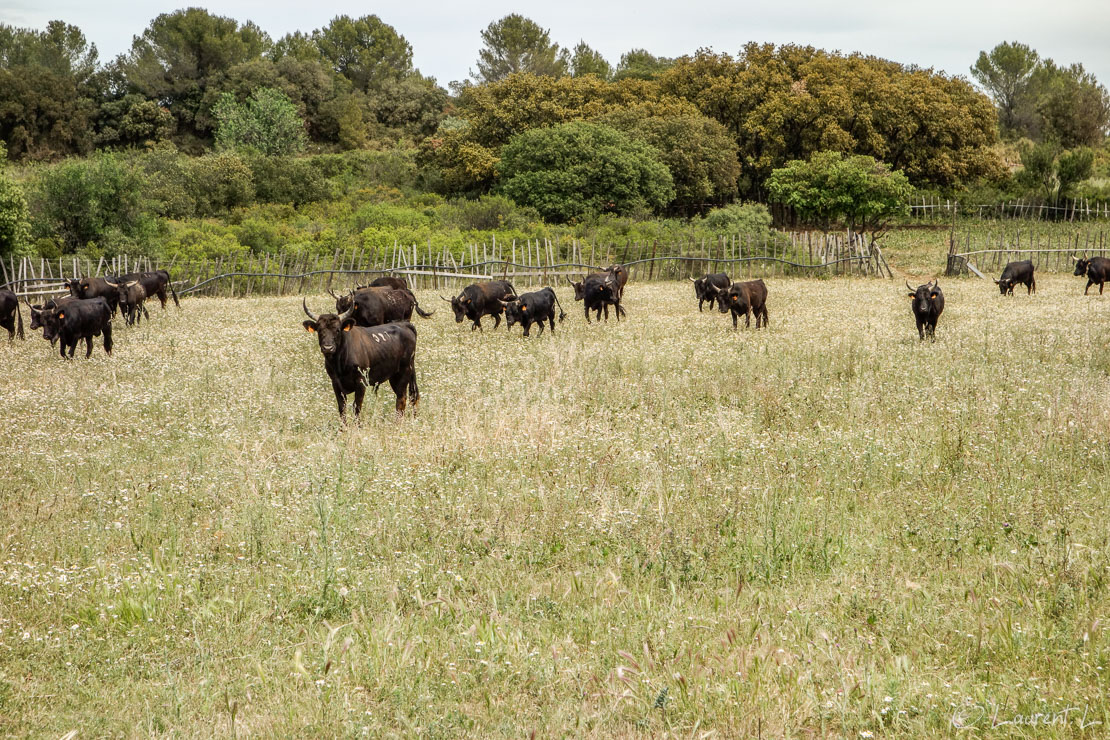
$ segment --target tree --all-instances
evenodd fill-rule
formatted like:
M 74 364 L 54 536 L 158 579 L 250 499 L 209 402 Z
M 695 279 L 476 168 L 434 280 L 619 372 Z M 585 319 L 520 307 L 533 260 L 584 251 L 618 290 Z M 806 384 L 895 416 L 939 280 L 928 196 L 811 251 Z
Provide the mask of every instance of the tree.
M 666 103 L 644 103 L 616 110 L 601 117 L 598 121 L 611 126 L 655 148 L 672 175 L 675 191 L 674 205 L 699 208 L 710 203 L 723 203 L 735 197 L 740 169 L 735 142 L 720 123 L 703 115 L 692 105 L 682 100 Z
M 21 187 L 10 178 L 6 172 L 0 169 L 0 257 L 18 255 L 30 245 L 29 211 L 27 201 Z
M 206 10 L 196 7 L 158 15 L 141 36 L 134 39 L 130 53 L 121 63 L 127 80 L 135 91 L 169 109 L 176 119 L 178 137 L 206 139 L 215 123 L 209 116 L 211 101 L 205 106 L 206 91 L 234 66 L 260 57 L 270 44 L 270 38 L 259 28 L 249 21 L 241 26 L 234 19 L 212 15 Z
M 634 79 L 653 80 L 675 64 L 675 60 L 663 57 L 657 57 L 642 49 L 634 49 L 622 55 L 614 76 L 615 79 Z
M 1034 84 L 1037 95 L 1036 109 L 1042 118 L 1042 139 L 1053 141 L 1063 148 L 1069 149 L 1081 146 L 1098 146 L 1102 144 L 1110 128 L 1110 98 L 1105 87 L 1098 83 L 1094 76 L 1086 72 L 1080 63 L 1066 68 L 1057 67 L 1051 60 L 1046 60 L 1034 76 Z
M 807 47 L 747 44 L 739 58 L 705 51 L 680 59 L 658 78 L 661 94 L 684 98 L 726 127 L 737 143 L 742 171 L 740 193 L 747 197 L 758 197 L 770 172 L 792 160 L 804 160 L 819 151 L 830 150 L 871 156 L 903 171 L 912 182 L 947 187 L 1001 174 L 1001 164 L 990 146 L 997 140 L 997 115 L 989 99 L 966 81 L 872 57 L 839 55 Z
M 1020 42 L 999 43 L 989 52 L 981 52 L 976 62 L 971 68 L 972 77 L 985 89 L 995 102 L 999 112 L 999 121 L 1004 133 L 1027 133 L 1030 122 L 1027 115 L 1022 115 L 1022 107 L 1030 107 L 1030 91 L 1033 75 L 1039 64 L 1039 56 L 1035 50 Z
M 674 190 L 670 174 L 654 149 L 606 126 L 576 121 L 549 128 L 532 130 L 515 137 L 503 148 L 500 165 L 501 191 L 519 204 L 536 208 L 546 219 L 559 222 L 575 221 L 602 213 L 625 214 L 659 210 L 674 198 Z
M 77 27 L 52 20 L 43 31 L 0 25 L 0 138 L 6 141 L 13 159 L 31 157 L 44 159 L 88 151 L 92 147 L 91 121 L 99 94 L 96 83 L 97 52 Z
M 549 39 L 549 31 L 541 27 L 533 21 L 518 14 L 510 14 L 491 24 L 480 34 L 485 47 L 479 51 L 478 74 L 471 72 L 471 76 L 480 83 L 497 82 L 515 73 L 525 72 L 536 75 L 559 77 L 566 74 L 569 62 L 567 53 Z
M 1022 169 L 1018 175 L 1019 182 L 1029 189 L 1038 191 L 1048 202 L 1057 203 L 1060 197 L 1070 197 L 1075 186 L 1091 176 L 1094 163 L 1094 153 L 1090 148 L 1082 147 L 1063 152 L 1055 142 L 1046 142 L 1027 147 L 1021 152 Z
M 322 56 L 336 72 L 350 81 L 356 90 L 368 93 L 379 88 L 385 83 L 399 80 L 413 73 L 411 44 L 391 26 L 375 15 L 354 19 L 344 15 L 334 18 L 328 26 L 313 33 L 313 38 Z
M 601 54 L 590 47 L 584 41 L 580 41 L 574 48 L 570 61 L 570 68 L 572 76 L 577 77 L 588 75 L 594 75 L 603 80 L 610 80 L 613 75 L 613 68 L 604 58 Z
M 771 201 L 791 206 L 800 217 L 826 230 L 835 223 L 842 223 L 856 233 L 869 235 L 872 244 L 884 234 L 892 217 L 909 211 L 907 205 L 914 190 L 905 175 L 868 156 L 845 156 L 839 152 L 825 151 L 814 154 L 809 161 L 794 160 L 773 172 L 766 185 Z
M 255 90 L 245 104 L 239 104 L 231 93 L 224 93 L 212 112 L 217 121 L 216 144 L 218 149 L 245 149 L 268 155 L 288 155 L 297 153 L 303 150 L 305 143 L 304 123 L 293 104 L 285 94 L 278 90 L 263 87 Z

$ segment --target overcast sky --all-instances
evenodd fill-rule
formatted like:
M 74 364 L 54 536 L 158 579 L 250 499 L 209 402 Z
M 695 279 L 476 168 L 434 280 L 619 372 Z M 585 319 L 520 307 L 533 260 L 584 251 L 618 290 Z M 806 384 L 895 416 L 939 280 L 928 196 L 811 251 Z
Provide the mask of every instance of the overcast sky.
M 517 11 L 549 29 L 553 41 L 569 47 L 583 39 L 615 64 L 623 52 L 640 47 L 660 56 L 679 56 L 703 47 L 734 54 L 747 41 L 807 44 L 830 50 L 855 51 L 966 76 L 978 53 L 1006 40 L 1023 42 L 1060 64 L 1082 63 L 1105 84 L 1110 84 L 1110 0 L 989 0 L 910 2 L 903 0 L 789 0 L 777 2 L 735 0 L 731 2 L 642 0 L 635 3 L 600 2 L 596 0 L 432 2 L 379 4 L 338 0 L 318 5 L 304 0 L 230 0 L 222 3 L 106 0 L 0 0 L 0 21 L 16 26 L 41 28 L 53 18 L 77 25 L 97 47 L 103 62 L 125 51 L 156 15 L 192 5 L 241 21 L 252 20 L 275 39 L 295 30 L 308 32 L 326 25 L 334 16 L 377 14 L 411 42 L 417 67 L 443 84 L 465 78 L 475 66 L 482 28 L 504 15 Z

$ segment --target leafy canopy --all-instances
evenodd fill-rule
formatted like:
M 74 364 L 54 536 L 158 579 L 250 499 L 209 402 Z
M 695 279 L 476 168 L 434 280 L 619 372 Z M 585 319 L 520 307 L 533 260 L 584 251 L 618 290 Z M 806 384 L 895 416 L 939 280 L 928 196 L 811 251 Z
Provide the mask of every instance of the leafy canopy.
M 837 223 L 842 223 L 857 233 L 870 233 L 873 241 L 882 234 L 891 217 L 906 212 L 913 189 L 905 175 L 870 157 L 861 155 L 847 156 L 835 151 L 816 152 L 808 161 L 795 160 L 773 172 L 766 185 L 772 201 L 790 206 L 805 220 L 826 229 Z
M 239 104 L 231 93 L 224 93 L 212 112 L 217 121 L 216 142 L 218 149 L 245 149 L 268 155 L 289 155 L 297 153 L 304 149 L 306 139 L 303 122 L 293 104 L 285 94 L 278 90 L 263 87 L 255 90 L 244 104 Z
M 604 213 L 626 214 L 658 211 L 673 199 L 674 192 L 671 175 L 653 148 L 606 126 L 577 121 L 548 128 L 531 130 L 514 137 L 503 149 L 500 165 L 501 191 L 518 204 L 533 207 L 547 220 L 558 222 L 574 221 Z

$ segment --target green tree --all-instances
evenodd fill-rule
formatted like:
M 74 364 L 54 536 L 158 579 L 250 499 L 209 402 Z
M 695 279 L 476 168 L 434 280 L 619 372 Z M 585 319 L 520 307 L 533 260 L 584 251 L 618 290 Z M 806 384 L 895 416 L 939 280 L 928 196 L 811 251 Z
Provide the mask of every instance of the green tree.
M 613 68 L 600 53 L 593 49 L 582 40 L 575 47 L 570 59 L 570 68 L 572 76 L 577 77 L 588 75 L 594 75 L 603 80 L 610 80 L 613 75 Z
M 28 204 L 21 187 L 9 177 L 8 173 L 0 169 L 0 257 L 18 255 L 24 252 L 30 244 L 30 233 Z
M 635 79 L 652 80 L 657 78 L 674 64 L 676 60 L 663 57 L 657 57 L 642 49 L 635 49 L 623 54 L 615 72 L 614 78 L 619 80 L 630 78 Z
M 703 115 L 689 103 L 674 101 L 670 103 L 645 103 L 619 109 L 603 116 L 598 120 L 654 147 L 671 173 L 675 190 L 674 204 L 687 207 L 701 207 L 710 203 L 724 203 L 735 197 L 740 169 L 735 142 L 721 123 Z
M 97 73 L 97 52 L 78 28 L 58 21 L 50 21 L 44 31 L 18 28 L 0 24 L 0 139 L 6 140 L 12 159 L 28 157 L 44 159 L 88 151 L 93 145 L 92 122 L 99 95 Z
M 212 112 L 217 121 L 216 144 L 218 149 L 244 149 L 268 155 L 290 155 L 302 151 L 305 145 L 304 123 L 293 104 L 283 92 L 270 88 L 257 88 L 245 103 L 239 104 L 231 93 L 224 93 Z
M 1034 74 L 1040 62 L 1038 53 L 1027 45 L 1017 42 L 997 44 L 990 52 L 981 52 L 976 62 L 971 68 L 971 75 L 993 99 L 998 109 L 1000 124 L 1004 132 L 1015 134 L 1028 134 L 1030 123 L 1028 115 L 1032 108 L 1031 89 Z
M 270 46 L 270 38 L 250 21 L 241 25 L 233 19 L 214 15 L 201 8 L 189 8 L 157 16 L 140 37 L 135 37 L 129 54 L 122 62 L 123 71 L 133 90 L 169 109 L 177 121 L 176 129 L 179 142 L 194 150 L 198 147 L 190 138 L 206 141 L 215 123 L 210 116 L 211 101 L 206 101 L 206 92 L 234 66 L 260 57 Z
M 1076 185 L 1090 177 L 1093 171 L 1094 161 L 1094 152 L 1090 148 L 1082 147 L 1064 151 L 1053 141 L 1026 146 L 1021 153 L 1022 169 L 1018 174 L 1018 182 L 1030 190 L 1042 195 L 1045 200 L 1054 204 L 1062 197 L 1071 197 Z
M 322 56 L 336 72 L 350 81 L 356 90 L 368 93 L 379 88 L 388 81 L 400 80 L 413 72 L 411 44 L 391 26 L 375 15 L 354 19 L 344 15 L 334 18 L 328 26 L 313 33 L 313 38 Z
M 1042 136 L 1044 140 L 1055 141 L 1061 148 L 1068 149 L 1083 146 L 1098 146 L 1103 143 L 1110 128 L 1110 98 L 1105 87 L 1101 84 L 1078 63 L 1066 68 L 1058 67 L 1050 60 L 1046 60 L 1034 76 L 1034 84 L 1037 95 L 1036 109 L 1042 119 Z
M 484 46 L 479 52 L 478 73 L 470 75 L 480 83 L 496 82 L 516 73 L 526 72 L 535 75 L 559 77 L 567 73 L 569 61 L 567 52 L 550 40 L 549 31 L 541 27 L 533 21 L 518 14 L 510 14 L 491 24 L 480 33 Z
M 773 172 L 766 185 L 771 201 L 788 205 L 803 219 L 826 229 L 840 222 L 856 233 L 868 234 L 872 244 L 883 235 L 893 217 L 908 212 L 907 204 L 914 191 L 905 175 L 868 156 L 845 156 L 839 152 L 827 151 L 814 154 L 809 161 L 794 160 Z
M 674 198 L 674 190 L 670 174 L 654 149 L 606 126 L 577 121 L 549 128 L 532 130 L 515 137 L 503 148 L 500 165 L 501 191 L 520 205 L 534 207 L 547 220 L 560 222 L 574 221 L 604 213 L 626 214 L 660 210 Z

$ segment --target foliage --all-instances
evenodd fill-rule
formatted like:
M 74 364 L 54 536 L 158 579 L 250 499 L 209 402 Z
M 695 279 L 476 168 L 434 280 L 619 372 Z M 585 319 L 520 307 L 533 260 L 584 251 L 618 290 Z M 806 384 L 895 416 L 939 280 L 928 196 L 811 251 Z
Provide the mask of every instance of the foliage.
M 21 187 L 13 181 L 7 172 L 0 170 L 0 258 L 24 253 L 30 245 L 30 232 L 28 204 Z
M 1036 109 L 1042 120 L 1042 135 L 1044 140 L 1054 142 L 1064 149 L 1069 149 L 1082 146 L 1097 146 L 1103 143 L 1110 131 L 1110 95 L 1105 88 L 1079 64 L 1064 68 L 1058 67 L 1050 60 L 1046 60 L 1036 74 L 1035 79 L 1038 95 Z
M 676 60 L 655 56 L 643 49 L 634 49 L 623 54 L 613 76 L 615 80 L 630 79 L 653 80 L 658 78 L 661 74 L 674 65 Z
M 184 144 L 190 144 L 189 137 L 205 140 L 214 124 L 204 103 L 205 91 L 225 72 L 234 66 L 260 57 L 270 44 L 270 38 L 255 24 L 248 22 L 241 25 L 233 19 L 214 15 L 203 9 L 195 7 L 158 15 L 141 35 L 135 38 L 129 54 L 122 61 L 122 70 L 130 86 L 138 93 L 167 107 L 176 119 L 178 138 L 185 137 Z
M 856 233 L 869 233 L 873 241 L 881 236 L 893 216 L 904 213 L 913 189 L 905 175 L 870 157 L 862 155 L 846 156 L 834 151 L 817 152 L 807 161 L 796 160 L 773 172 L 766 185 L 772 201 L 790 206 L 801 218 L 827 229 L 839 221 Z
M 575 78 L 587 75 L 593 75 L 604 80 L 608 80 L 612 78 L 614 72 L 612 67 L 599 52 L 593 49 L 584 41 L 580 41 L 575 47 L 570 59 L 570 72 Z
M 312 159 L 280 156 L 256 156 L 247 158 L 247 164 L 251 171 L 251 179 L 255 187 L 255 196 L 258 202 L 287 204 L 298 206 L 334 197 L 333 189 L 316 161 Z
M 729 235 L 736 234 L 766 234 L 770 232 L 772 227 L 772 216 L 765 205 L 757 203 L 736 203 L 709 211 L 703 219 L 705 225 L 712 233 Z
M 118 154 L 100 153 L 88 159 L 67 161 L 42 173 L 31 194 L 30 203 L 38 237 L 53 237 L 62 245 L 67 253 L 73 253 L 94 241 L 103 250 L 109 250 L 124 241 L 132 243 L 143 238 L 151 228 L 150 218 L 143 201 L 143 183 L 141 178 Z
M 1031 124 L 1027 119 L 1028 105 L 1034 74 L 1040 62 L 1039 54 L 1027 45 L 1018 42 L 1004 43 L 997 44 L 990 52 L 981 52 L 971 71 L 973 78 L 990 94 L 998 108 L 1000 125 L 1005 133 L 1012 134 L 1028 129 Z
M 825 149 L 871 156 L 905 172 L 914 184 L 957 185 L 1000 175 L 1001 168 L 990 146 L 996 139 L 996 116 L 990 101 L 965 81 L 871 57 L 833 54 L 808 47 L 747 44 L 739 58 L 705 51 L 681 59 L 660 77 L 661 92 L 685 98 L 726 127 L 737 142 L 742 170 L 740 194 L 758 195 L 772 170 Z
M 723 203 L 735 197 L 740 170 L 736 145 L 726 129 L 718 122 L 703 115 L 690 103 L 677 104 L 641 104 L 619 109 L 602 117 L 598 120 L 654 147 L 671 173 L 675 190 L 674 205 L 700 207 L 710 203 Z
M 1022 152 L 1021 159 L 1023 167 L 1018 174 L 1018 181 L 1028 189 L 1035 191 L 1047 200 L 1056 202 L 1062 197 L 1071 197 L 1077 185 L 1092 175 L 1095 156 L 1091 149 L 1084 147 L 1063 151 L 1054 142 L 1049 142 L 1027 146 Z
M 225 92 L 213 110 L 213 115 L 217 122 L 215 137 L 217 149 L 241 149 L 268 155 L 288 156 L 302 151 L 305 145 L 304 123 L 299 116 L 296 108 L 285 94 L 276 89 L 263 87 L 256 89 L 245 103 L 238 103 L 232 94 Z
M 547 220 L 566 222 L 608 212 L 623 214 L 659 210 L 674 197 L 672 178 L 656 150 L 609 127 L 581 122 L 573 122 L 544 129 L 537 129 L 518 135 L 503 150 L 500 165 L 501 191 L 519 204 L 533 207 Z
M 385 23 L 376 15 L 369 15 L 356 19 L 343 15 L 333 19 L 329 25 L 313 34 L 313 39 L 321 55 L 330 65 L 333 70 L 351 82 L 356 90 L 366 94 L 379 89 L 387 82 L 395 82 L 413 73 L 411 44 L 391 26 Z
M 479 51 L 478 72 L 470 75 L 480 83 L 496 82 L 518 73 L 558 77 L 568 73 L 568 54 L 555 43 L 551 42 L 548 30 L 542 28 L 532 20 L 514 13 L 490 24 L 481 34 L 483 48 Z

